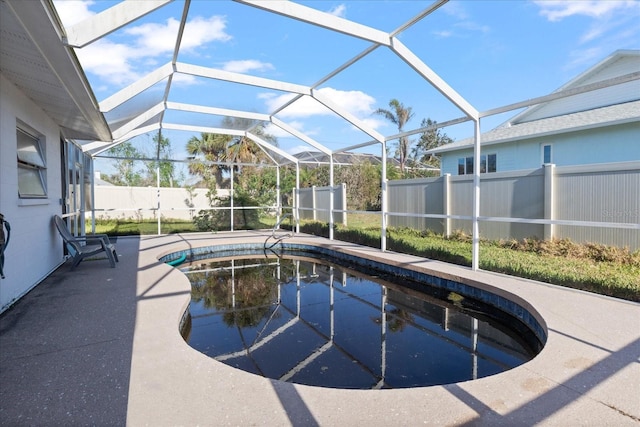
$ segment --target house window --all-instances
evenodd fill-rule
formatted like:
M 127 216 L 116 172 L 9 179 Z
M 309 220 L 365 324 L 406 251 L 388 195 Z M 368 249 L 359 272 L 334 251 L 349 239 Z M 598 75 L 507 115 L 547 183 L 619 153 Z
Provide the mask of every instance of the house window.
M 550 145 L 543 145 L 542 149 L 543 159 L 543 164 L 548 164 L 552 163 L 552 146 Z
M 487 155 L 482 155 L 480 163 L 480 173 L 495 172 L 497 171 L 497 154 L 489 154 Z M 473 157 L 467 157 L 463 158 L 458 158 L 458 175 L 473 174 Z
M 466 157 L 465 162 L 465 174 L 472 174 L 474 173 L 473 164 L 474 166 L 474 161 L 473 157 Z
M 42 198 L 47 196 L 46 189 L 46 165 L 39 138 L 22 129 L 17 128 L 17 155 L 18 177 L 18 192 L 20 198 Z
M 487 170 L 487 172 L 492 173 L 497 171 L 497 154 L 490 154 L 486 157 L 488 157 Z

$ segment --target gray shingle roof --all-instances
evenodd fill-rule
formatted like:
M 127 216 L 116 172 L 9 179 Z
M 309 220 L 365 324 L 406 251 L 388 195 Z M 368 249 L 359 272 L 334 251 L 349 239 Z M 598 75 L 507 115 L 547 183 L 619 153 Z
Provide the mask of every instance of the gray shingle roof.
M 506 127 L 502 127 L 494 129 L 481 135 L 481 145 L 497 144 L 543 136 L 550 134 L 556 134 L 631 122 L 640 122 L 640 100 L 570 114 L 547 118 Z M 427 151 L 428 155 L 468 148 L 474 145 L 474 138 L 467 138 Z

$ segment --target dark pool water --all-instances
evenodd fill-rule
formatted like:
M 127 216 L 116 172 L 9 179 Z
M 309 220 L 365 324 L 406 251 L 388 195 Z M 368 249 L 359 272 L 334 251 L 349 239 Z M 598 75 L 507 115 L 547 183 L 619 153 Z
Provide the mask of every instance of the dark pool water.
M 452 383 L 488 376 L 513 368 L 533 358 L 539 349 L 521 324 L 501 313 L 479 312 L 480 305 L 453 293 L 431 295 L 416 291 L 426 286 L 409 283 L 393 283 L 386 279 L 369 277 L 336 264 L 300 257 L 266 257 L 233 260 L 201 260 L 181 268 L 191 280 L 190 326 L 183 333 L 188 344 L 202 353 L 231 366 L 269 378 L 322 387 L 363 389 L 416 387 Z

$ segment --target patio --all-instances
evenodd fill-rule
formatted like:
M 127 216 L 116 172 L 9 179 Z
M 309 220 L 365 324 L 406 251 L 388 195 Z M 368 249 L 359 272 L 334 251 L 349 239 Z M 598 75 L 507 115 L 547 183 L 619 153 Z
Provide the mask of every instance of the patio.
M 116 243 L 121 262 L 112 270 L 104 260 L 85 261 L 73 272 L 69 272 L 69 261 L 0 317 L 0 425 L 328 425 L 639 425 L 640 403 L 636 394 L 640 388 L 640 305 L 587 293 L 412 257 L 299 234 L 290 240 L 332 248 L 421 270 L 430 270 L 476 283 L 479 287 L 494 287 L 499 294 L 512 293 L 527 301 L 546 323 L 549 338 L 541 354 L 529 363 L 501 374 L 469 382 L 424 388 L 374 391 L 325 389 L 289 384 L 254 376 L 214 361 L 184 344 L 177 327 L 189 301 L 189 282 L 181 272 L 157 261 L 159 257 L 178 250 L 234 242 L 264 242 L 267 232 L 210 233 L 119 239 Z

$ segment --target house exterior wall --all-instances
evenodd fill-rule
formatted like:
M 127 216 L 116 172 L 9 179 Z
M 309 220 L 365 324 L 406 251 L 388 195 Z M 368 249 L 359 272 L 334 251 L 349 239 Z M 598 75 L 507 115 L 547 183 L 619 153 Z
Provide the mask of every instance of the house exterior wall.
M 64 261 L 62 242 L 51 223 L 52 215 L 61 213 L 61 178 L 60 130 L 53 120 L 24 95 L 16 86 L 0 74 L 0 210 L 12 227 L 10 241 L 5 251 L 4 279 L 0 279 L 0 312 L 5 310 L 15 301 L 36 285 Z M 46 166 L 47 199 L 19 199 L 18 191 L 17 146 L 16 129 L 19 120 L 43 136 L 45 143 L 43 147 Z
M 542 145 L 552 144 L 552 162 L 558 166 L 570 166 L 588 164 L 622 162 L 640 160 L 640 122 L 635 122 L 617 125 L 547 136 L 483 146 L 481 155 L 497 153 L 497 172 L 506 172 L 527 169 L 539 168 L 543 163 L 542 152 Z M 458 158 L 473 156 L 473 148 L 442 153 L 441 174 L 458 175 Z

